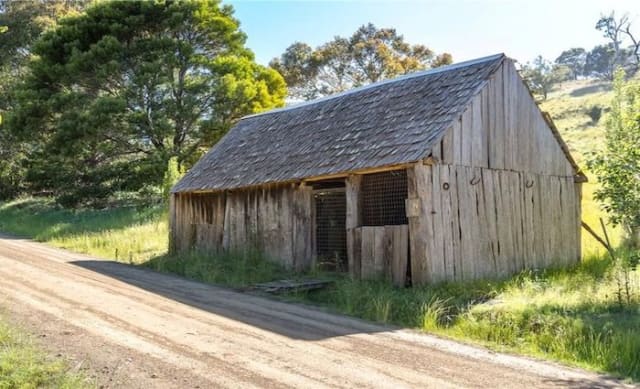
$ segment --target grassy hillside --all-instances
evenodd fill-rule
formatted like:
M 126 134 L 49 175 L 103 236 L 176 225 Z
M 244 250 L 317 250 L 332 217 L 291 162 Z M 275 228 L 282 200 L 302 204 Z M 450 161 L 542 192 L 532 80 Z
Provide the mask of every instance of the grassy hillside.
M 582 80 L 567 82 L 559 85 L 541 105 L 541 109 L 550 113 L 555 123 L 579 165 L 584 169 L 590 153 L 600 148 L 604 141 L 604 122 L 612 96 L 612 88 L 611 83 L 597 81 Z M 593 199 L 593 193 L 598 184 L 592 174 L 587 171 L 589 182 L 583 185 L 583 220 L 600 233 L 601 229 L 599 222 L 600 216 L 607 222 L 607 216 Z M 604 249 L 583 229 L 583 250 L 586 256 L 596 253 L 603 253 Z M 611 240 L 614 245 L 619 244 L 621 237 L 621 229 L 608 226 Z M 600 107 L 603 115 L 599 120 L 595 121 L 588 115 L 589 111 Z

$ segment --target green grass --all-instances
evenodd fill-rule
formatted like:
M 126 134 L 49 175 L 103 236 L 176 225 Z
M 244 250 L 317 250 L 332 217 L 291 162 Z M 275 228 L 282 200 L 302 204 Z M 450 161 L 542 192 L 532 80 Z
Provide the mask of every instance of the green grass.
M 188 278 L 212 284 L 226 285 L 232 287 L 244 287 L 258 283 L 287 278 L 297 278 L 301 276 L 287 271 L 273 262 L 266 260 L 259 252 L 249 250 L 247 251 L 230 252 L 215 254 L 209 254 L 194 252 L 178 256 L 162 255 L 145 262 L 141 265 L 159 272 L 175 274 Z
M 24 198 L 6 203 L 0 203 L 0 231 L 31 237 L 36 240 L 46 242 L 54 246 L 78 252 L 135 263 L 140 263 L 167 252 L 168 239 L 167 214 L 163 207 L 139 208 L 132 207 L 103 210 L 82 209 L 74 210 L 59 208 L 51 199 L 41 198 Z
M 83 388 L 89 386 L 81 375 L 70 372 L 64 362 L 50 358 L 40 349 L 35 345 L 30 337 L 9 324 L 0 315 L 0 388 Z
M 612 267 L 608 260 L 595 257 L 572 269 L 541 272 L 524 272 L 506 281 L 488 281 L 463 284 L 455 283 L 409 289 L 397 289 L 384 282 L 340 280 L 335 287 L 321 292 L 299 296 L 302 300 L 315 302 L 343 313 L 371 320 L 415 328 L 465 341 L 480 343 L 500 351 L 508 351 L 554 359 L 587 368 L 640 380 L 640 301 L 638 287 L 640 276 L 636 271 L 631 275 L 634 286 L 634 296 L 630 303 L 618 304 L 617 287 L 611 275 Z

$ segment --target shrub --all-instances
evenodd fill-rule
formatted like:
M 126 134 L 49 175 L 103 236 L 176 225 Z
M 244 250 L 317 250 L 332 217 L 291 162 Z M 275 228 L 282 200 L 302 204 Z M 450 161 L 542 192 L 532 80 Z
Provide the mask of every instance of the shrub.
M 167 169 L 165 172 L 162 185 L 163 199 L 168 202 L 171 190 L 173 186 L 177 183 L 184 173 L 180 167 L 177 157 L 171 157 L 167 164 Z
M 594 105 L 586 111 L 587 115 L 591 118 L 591 123 L 594 125 L 598 123 L 602 115 L 603 110 L 601 106 L 595 105 Z

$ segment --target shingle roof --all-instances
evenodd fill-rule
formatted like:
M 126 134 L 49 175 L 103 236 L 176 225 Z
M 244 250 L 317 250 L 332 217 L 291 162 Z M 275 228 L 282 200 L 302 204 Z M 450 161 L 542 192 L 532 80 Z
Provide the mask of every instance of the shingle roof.
M 493 72 L 499 68 L 505 56 L 498 54 L 377 83 L 336 95 L 290 107 L 245 117 L 204 156 L 193 167 L 171 191 L 178 192 L 217 190 L 251 186 L 269 183 L 291 181 L 317 176 L 412 162 L 425 158 L 433 146 L 442 136 L 453 120 L 461 114 L 472 98 L 485 84 Z

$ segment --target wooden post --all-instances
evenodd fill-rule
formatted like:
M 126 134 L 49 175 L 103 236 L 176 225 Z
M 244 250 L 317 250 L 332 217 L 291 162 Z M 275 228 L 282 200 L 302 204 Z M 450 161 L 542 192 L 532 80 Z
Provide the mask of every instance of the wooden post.
M 614 261 L 615 259 L 615 257 L 612 246 L 609 239 L 608 234 L 606 229 L 605 224 L 602 218 L 599 218 L 600 223 L 606 240 L 609 252 L 609 253 Z
M 356 255 L 353 230 L 361 225 L 361 214 L 360 193 L 362 177 L 361 175 L 350 175 L 346 180 L 345 194 L 346 198 L 346 219 L 347 241 L 347 255 L 349 272 L 352 277 L 357 279 L 360 278 L 361 270 L 360 255 Z

